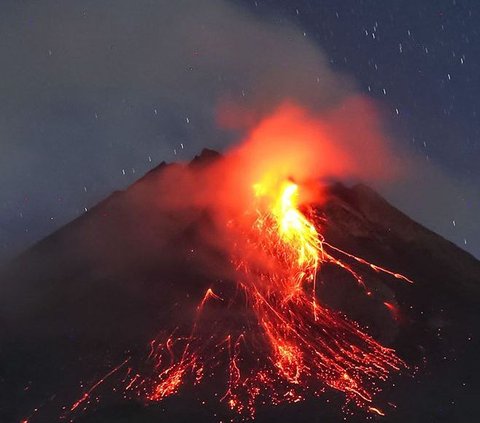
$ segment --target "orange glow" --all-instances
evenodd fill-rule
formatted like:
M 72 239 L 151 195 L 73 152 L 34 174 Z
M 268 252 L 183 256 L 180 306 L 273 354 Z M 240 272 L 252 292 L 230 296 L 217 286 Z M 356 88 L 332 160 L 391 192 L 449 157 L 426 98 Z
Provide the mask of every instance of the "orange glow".
M 310 282 L 314 285 L 318 266 L 321 243 L 317 232 L 314 226 L 298 209 L 298 185 L 290 181 L 277 182 L 269 178 L 265 178 L 261 183 L 254 184 L 253 188 L 258 204 L 257 212 L 258 216 L 254 226 L 263 231 L 275 231 L 275 235 L 283 244 L 282 252 L 287 260 L 295 267 L 296 274 L 291 278 L 285 278 L 286 285 L 275 288 L 284 290 L 286 299 L 291 299 L 302 290 L 302 282 Z M 262 211 L 262 207 L 266 209 L 266 213 Z M 276 243 L 275 248 L 280 247 Z
M 369 411 L 373 412 L 381 416 L 385 416 L 385 413 L 381 410 L 375 407 L 369 407 Z
M 382 411 L 373 405 L 374 395 L 379 389 L 376 382 L 386 380 L 390 372 L 398 371 L 405 366 L 392 350 L 382 346 L 352 322 L 325 307 L 318 301 L 315 287 L 317 275 L 324 263 L 334 264 L 350 274 L 360 285 L 366 285 L 356 269 L 332 254 L 337 252 L 372 270 L 410 281 L 405 277 L 356 257 L 325 242 L 312 209 L 305 203 L 309 197 L 301 190 L 305 187 L 273 169 L 250 185 L 250 198 L 244 211 L 233 226 L 231 221 L 227 227 L 235 231 L 236 240 L 230 259 L 237 270 L 238 286 L 245 295 L 245 308 L 255 316 L 257 327 L 241 331 L 229 329 L 220 322 L 216 332 L 205 338 L 200 332 L 203 311 L 211 301 L 226 302 L 211 289 L 207 289 L 197 309 L 197 317 L 191 335 L 185 339 L 168 338 L 166 342 L 155 345 L 153 358 L 157 365 L 157 375 L 151 380 L 152 388 L 146 399 L 157 401 L 174 394 L 193 372 L 197 384 L 205 377 L 204 370 L 210 368 L 213 375 L 221 357 L 227 351 L 228 385 L 220 399 L 234 412 L 253 417 L 258 403 L 300 402 L 310 393 L 318 395 L 327 387 L 343 392 L 348 402 L 372 413 L 383 415 Z M 246 366 L 246 355 L 253 348 L 257 348 L 255 361 Z M 178 359 L 173 358 L 172 345 L 185 344 Z M 268 258 L 268 264 L 257 266 L 262 258 Z
M 313 224 L 308 221 L 305 217 L 298 209 L 298 185 L 292 182 L 285 181 L 279 186 L 278 194 L 266 184 L 259 183 L 254 185 L 255 195 L 260 198 L 269 196 L 272 202 L 271 208 L 271 212 L 276 221 L 280 238 L 293 249 L 291 250 L 298 255 L 297 262 L 299 266 L 306 265 L 315 269 L 318 262 L 318 250 L 320 243 L 317 232 Z
M 178 367 L 169 368 L 167 372 L 163 375 L 167 376 L 156 385 L 155 390 L 150 396 L 149 400 L 157 401 L 176 393 L 181 384 L 184 375 L 185 369 L 183 366 L 176 366 Z
M 167 167 L 158 182 L 159 209 L 174 214 L 193 209 L 206 210 L 214 222 L 207 232 L 208 240 L 229 258 L 229 270 L 224 272 L 212 264 L 219 273 L 198 301 L 191 327 L 181 322 L 175 330 L 152 341 L 148 359 L 151 369 L 145 372 L 136 371 L 125 381 L 128 391 L 147 401 L 159 401 L 178 392 L 183 385 L 195 386 L 204 381 L 214 381 L 216 398 L 241 417 L 254 418 L 257 406 L 299 402 L 308 397 L 321 395 L 328 388 L 341 392 L 349 406 L 354 405 L 367 412 L 383 415 L 374 398 L 390 375 L 407 367 L 394 351 L 380 344 L 354 322 L 325 306 L 315 287 L 325 264 L 336 266 L 348 274 L 373 297 L 372 290 L 368 289 L 368 272 L 379 272 L 410 283 L 407 277 L 372 263 L 338 248 L 326 241 L 322 226 L 324 221 L 318 217 L 319 207 L 327 200 L 325 186 L 331 178 L 373 176 L 384 179 L 383 163 L 391 155 L 381 135 L 375 114 L 359 99 L 353 99 L 335 110 L 316 117 L 295 104 L 285 104 L 250 130 L 244 140 L 223 158 L 198 168 L 177 166 Z M 224 288 L 226 281 L 233 281 L 235 294 Z M 217 380 L 227 380 L 226 386 L 219 386 Z

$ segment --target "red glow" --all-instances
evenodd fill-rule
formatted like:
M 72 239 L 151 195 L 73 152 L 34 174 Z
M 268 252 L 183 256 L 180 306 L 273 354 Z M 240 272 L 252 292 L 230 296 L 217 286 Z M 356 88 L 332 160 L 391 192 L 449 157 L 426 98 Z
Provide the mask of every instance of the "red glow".
M 128 357 L 124 362 L 114 368 L 96 382 L 76 401 L 72 404 L 69 411 L 72 412 L 82 405 L 88 404 L 90 399 L 93 392 L 109 378 L 125 365 L 129 361 Z
M 399 320 L 400 316 L 399 310 L 397 306 L 389 302 L 386 301 L 383 303 L 385 306 L 389 311 L 394 320 Z
M 148 401 L 159 401 L 180 391 L 185 384 L 197 385 L 206 380 L 225 380 L 216 395 L 233 411 L 241 416 L 254 417 L 257 406 L 301 401 L 308 396 L 319 395 L 329 388 L 343 393 L 346 401 L 368 412 L 384 416 L 383 411 L 375 405 L 374 398 L 392 372 L 399 372 L 406 365 L 392 350 L 380 344 L 354 322 L 324 306 L 316 291 L 317 276 L 327 262 L 349 273 L 364 288 L 368 282 L 361 274 L 368 270 L 383 273 L 406 282 L 412 282 L 407 277 L 364 260 L 325 241 L 320 220 L 316 217 L 315 208 L 326 200 L 323 187 L 329 178 L 352 177 L 390 177 L 393 166 L 385 173 L 382 161 L 391 158 L 372 107 L 360 99 L 353 99 L 332 112 L 316 117 L 296 105 L 286 104 L 253 128 L 246 139 L 223 158 L 204 169 L 167 169 L 158 185 L 162 208 L 179 209 L 186 205 L 204 207 L 214 216 L 217 233 L 211 238 L 229 255 L 235 282 L 235 295 L 227 297 L 213 283 L 198 304 L 193 325 L 186 333 L 183 327 L 163 339 L 152 341 L 149 359 L 153 367 L 148 374 L 132 373 L 126 381 L 127 390 Z M 223 317 L 213 321 L 207 312 L 214 303 L 224 309 Z M 90 390 L 72 406 L 72 411 L 89 398 Z
M 352 322 L 322 306 L 317 299 L 315 289 L 317 272 L 324 263 L 332 263 L 345 269 L 360 283 L 365 284 L 355 270 L 325 250 L 324 241 L 315 224 L 299 208 L 298 184 L 287 180 L 277 180 L 268 173 L 265 178 L 252 186 L 252 203 L 245 215 L 250 217 L 251 226 L 238 228 L 246 244 L 232 252 L 232 262 L 237 270 L 239 287 L 245 295 L 245 306 L 255 317 L 256 325 L 249 330 L 231 333 L 221 325 L 215 332 L 206 337 L 197 329 L 202 322 L 202 313 L 209 301 L 224 301 L 210 289 L 207 290 L 197 310 L 198 314 L 192 334 L 186 339 L 167 339 L 165 343 L 155 344 L 156 375 L 151 380 L 151 391 L 147 389 L 147 399 L 157 401 L 176 393 L 189 374 L 195 374 L 197 382 L 203 378 L 205 368 L 213 371 L 218 365 L 218 357 L 228 353 L 228 384 L 222 399 L 232 410 L 254 416 L 256 403 L 298 402 L 310 394 L 319 394 L 325 386 L 344 392 L 347 400 L 366 410 L 382 415 L 382 411 L 372 405 L 374 395 L 379 389 L 376 382 L 385 380 L 390 372 L 399 370 L 405 365 L 391 349 L 383 347 Z M 260 251 L 270 259 L 268 265 L 262 268 L 250 259 L 253 253 Z M 347 254 L 376 271 L 396 276 L 395 273 Z M 256 348 L 257 359 L 255 363 L 245 364 L 251 348 Z M 179 358 L 172 355 L 172 344 L 183 344 Z
M 192 376 L 195 384 L 220 372 L 225 362 L 228 381 L 221 398 L 234 412 L 254 417 L 256 405 L 300 401 L 309 395 L 319 395 L 327 387 L 343 392 L 347 401 L 369 412 L 383 415 L 383 411 L 373 405 L 374 397 L 391 372 L 396 372 L 405 366 L 392 349 L 384 347 L 367 334 L 355 323 L 323 306 L 316 293 L 316 278 L 324 263 L 331 263 L 347 271 L 363 287 L 366 283 L 355 268 L 341 258 L 353 259 L 359 266 L 409 282 L 408 278 L 339 249 L 324 240 L 321 226 L 311 205 L 321 204 L 325 200 L 322 188 L 324 178 L 379 173 L 379 167 L 364 169 L 361 154 L 389 156 L 370 109 L 365 115 L 363 103 L 357 99 L 323 117 L 313 116 L 295 105 L 287 104 L 258 124 L 243 143 L 231 151 L 227 157 L 195 177 L 202 187 L 195 201 L 206 203 L 214 209 L 220 229 L 227 232 L 223 247 L 228 251 L 235 270 L 237 287 L 243 294 L 242 306 L 246 314 L 254 316 L 254 323 L 233 328 L 223 322 L 215 322 L 215 329 L 210 332 L 203 320 L 203 313 L 212 301 L 224 303 L 227 310 L 233 299 L 222 298 L 209 287 L 197 309 L 197 317 L 189 337 L 171 337 L 154 345 L 152 357 L 156 370 L 138 385 L 149 401 L 158 401 L 177 392 Z M 369 137 L 368 150 L 354 155 L 351 144 Z

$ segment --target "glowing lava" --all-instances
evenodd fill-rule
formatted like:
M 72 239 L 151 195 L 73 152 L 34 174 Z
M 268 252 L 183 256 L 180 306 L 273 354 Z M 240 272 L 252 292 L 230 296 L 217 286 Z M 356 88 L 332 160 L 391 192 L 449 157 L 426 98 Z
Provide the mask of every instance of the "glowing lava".
M 147 402 L 157 402 L 180 392 L 184 387 L 202 384 L 204 399 L 217 398 L 241 418 L 253 418 L 259 406 L 298 402 L 330 389 L 342 393 L 348 406 L 354 405 L 369 413 L 384 415 L 384 410 L 373 400 L 390 375 L 407 367 L 393 350 L 380 344 L 341 313 L 328 309 L 317 294 L 317 281 L 325 264 L 333 265 L 348 273 L 360 286 L 366 288 L 365 271 L 381 272 L 410 283 L 406 277 L 357 257 L 327 242 L 323 235 L 322 221 L 315 213 L 318 200 L 319 181 L 345 176 L 354 177 L 363 176 L 366 170 L 376 175 L 384 171 L 374 166 L 389 160 L 378 124 L 367 111 L 371 109 L 358 99 L 349 102 L 319 118 L 292 104 L 281 107 L 254 127 L 247 139 L 216 164 L 209 163 L 204 169 L 176 166 L 166 167 L 154 186 L 162 207 L 170 215 L 181 214 L 192 209 L 206 211 L 215 223 L 210 236 L 229 261 L 229 269 L 207 289 L 195 309 L 192 326 L 181 324 L 170 333 L 160 335 L 152 342 L 147 364 L 133 370 L 133 363 L 124 380 L 125 398 L 139 398 Z M 89 401 L 95 385 L 71 409 Z M 394 305 L 384 303 L 391 312 Z
M 339 313 L 330 310 L 322 305 L 315 292 L 317 275 L 323 263 L 331 263 L 348 272 L 363 286 L 364 282 L 357 272 L 346 263 L 331 255 L 336 251 L 349 254 L 333 247 L 327 251 L 311 210 L 302 212 L 299 202 L 299 186 L 291 180 L 268 176 L 252 186 L 252 208 L 245 212 L 249 226 L 232 224 L 232 230 L 238 230 L 249 248 L 238 248 L 231 258 L 239 276 L 236 282 L 242 295 L 231 299 L 222 298 L 209 288 L 198 307 L 196 319 L 190 335 L 182 337 L 173 335 L 164 341 L 155 341 L 152 345 L 151 359 L 154 364 L 154 375 L 129 384 L 130 389 L 150 401 L 159 401 L 166 397 L 177 393 L 184 383 L 197 384 L 209 378 L 225 378 L 225 390 L 217 394 L 226 405 L 239 415 L 253 417 L 257 406 L 301 401 L 310 395 L 320 395 L 327 387 L 344 393 L 347 403 L 356 405 L 369 412 L 383 415 L 383 411 L 373 403 L 373 398 L 392 371 L 398 371 L 405 366 L 392 349 L 384 347 Z M 235 325 L 203 318 L 203 314 L 211 301 L 224 304 L 227 309 L 240 302 L 244 315 L 249 317 L 243 325 Z M 350 255 L 348 256 L 378 272 L 384 271 L 398 278 L 404 277 Z M 257 262 L 251 258 L 257 254 L 264 257 Z

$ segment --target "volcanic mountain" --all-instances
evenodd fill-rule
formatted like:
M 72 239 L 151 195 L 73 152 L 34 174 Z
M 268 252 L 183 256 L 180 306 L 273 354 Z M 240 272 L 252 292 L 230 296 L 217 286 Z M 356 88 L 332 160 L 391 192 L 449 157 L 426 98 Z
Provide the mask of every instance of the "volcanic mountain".
M 68 422 L 73 416 L 65 413 L 84 391 L 107 375 L 105 392 L 84 412 L 73 417 L 79 422 L 100 422 L 221 421 L 230 417 L 227 411 L 189 387 L 159 403 L 146 405 L 114 395 L 116 374 L 108 373 L 126 360 L 141 357 L 158 331 L 172 329 L 191 320 L 198 303 L 212 282 L 225 278 L 226 257 L 209 240 L 210 216 L 203 210 L 193 207 L 181 213 L 159 212 L 156 181 L 169 165 L 162 163 L 126 190 L 114 193 L 80 217 L 27 250 L 0 270 L 0 422 L 52 422 L 63 416 Z M 334 266 L 325 265 L 320 272 L 317 296 L 330 309 L 346 314 L 376 339 L 393 348 L 409 368 L 385 387 L 380 397 L 387 405 L 386 416 L 346 415 L 349 421 L 363 421 L 367 418 L 393 422 L 478 422 L 480 333 L 480 262 L 463 250 L 417 223 L 391 205 L 369 187 L 361 184 L 350 187 L 337 183 L 328 187 L 328 200 L 315 210 L 323 222 L 323 234 L 328 243 L 346 252 L 406 276 L 413 284 L 403 282 L 365 266 L 361 271 L 369 281 L 369 296 L 352 280 L 351 275 Z M 306 398 L 303 402 L 259 408 L 256 421 L 344 421 L 339 395 L 327 392 L 319 398 Z M 205 149 L 189 166 L 201 167 L 219 159 L 218 153 Z M 225 313 L 214 308 L 211 313 Z M 346 262 L 355 260 L 345 255 Z

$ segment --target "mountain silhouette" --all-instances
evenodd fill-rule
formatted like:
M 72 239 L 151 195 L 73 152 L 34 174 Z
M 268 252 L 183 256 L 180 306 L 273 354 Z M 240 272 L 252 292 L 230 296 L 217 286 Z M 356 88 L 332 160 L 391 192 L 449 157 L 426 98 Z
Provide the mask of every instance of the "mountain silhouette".
M 57 421 L 63 406 L 70 404 L 89 386 L 128 356 L 141 356 L 156 333 L 191 320 L 196 306 L 212 280 L 222 279 L 229 260 L 208 241 L 209 216 L 204 210 L 193 207 L 176 214 L 158 208 L 162 201 L 156 191 L 156 184 L 166 168 L 179 165 L 162 163 L 125 190 L 115 192 L 83 215 L 36 244 L 0 269 L 0 422 L 19 422 L 30 417 L 31 423 Z M 315 210 L 322 222 L 322 231 L 328 244 L 404 275 L 415 282 L 410 284 L 359 264 L 372 295 L 366 295 L 347 273 L 326 264 L 319 273 L 318 296 L 326 306 L 346 314 L 384 344 L 393 347 L 410 368 L 409 372 L 394 378 L 379 396 L 389 405 L 386 416 L 377 419 L 387 422 L 477 422 L 480 415 L 477 402 L 480 397 L 479 375 L 480 262 L 468 253 L 414 221 L 394 207 L 368 186 L 360 184 L 350 187 L 337 183 L 329 186 L 326 202 Z M 195 390 L 187 389 L 161 403 L 148 406 L 108 395 L 89 410 L 74 417 L 79 422 L 106 422 L 219 421 L 229 418 L 225 410 L 202 404 Z M 342 402 L 337 394 L 326 394 L 324 398 L 308 398 L 303 402 L 258 410 L 257 421 L 343 421 L 345 415 L 336 404 Z M 219 159 L 221 155 L 211 150 L 205 150 L 188 165 L 201 168 Z M 360 413 L 347 417 L 351 421 L 365 421 L 366 416 Z M 347 262 L 354 260 L 337 252 Z

